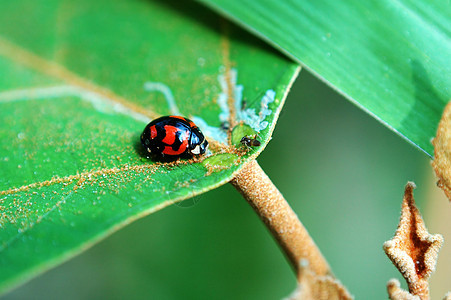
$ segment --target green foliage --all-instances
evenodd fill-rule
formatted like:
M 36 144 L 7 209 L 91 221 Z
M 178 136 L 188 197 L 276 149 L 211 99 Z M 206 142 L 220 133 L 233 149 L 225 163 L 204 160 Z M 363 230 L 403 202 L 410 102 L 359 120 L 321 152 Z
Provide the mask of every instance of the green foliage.
M 244 156 L 220 154 L 224 147 L 217 143 L 210 155 L 226 155 L 226 163 L 217 168 L 197 160 L 166 164 L 152 162 L 142 154 L 139 136 L 147 122 L 156 116 L 179 113 L 196 120 L 212 145 L 216 142 L 227 142 L 227 135 L 219 114 L 229 111 L 239 116 L 241 109 L 236 102 L 220 108 L 220 96 L 238 99 L 241 94 L 247 108 L 259 113 L 266 102 L 269 113 L 259 123 L 269 122 L 260 132 L 261 142 L 268 143 L 288 88 L 299 69 L 297 65 L 249 35 L 198 5 L 188 4 L 167 4 L 161 1 L 23 1 L 3 1 L 0 6 L 0 209 L 0 288 L 5 290 L 78 253 L 129 222 L 176 202 L 204 192 L 227 182 L 246 160 L 259 154 L 263 147 L 247 152 Z M 275 100 L 265 102 L 270 90 Z
M 323 0 L 315 1 L 297 0 L 285 1 L 273 0 L 251 1 L 227 0 L 200 0 L 258 35 L 304 65 L 333 87 L 371 115 L 430 155 L 434 153 L 430 141 L 434 136 L 444 105 L 451 99 L 451 65 L 450 61 L 451 51 L 450 29 L 451 25 L 451 6 L 445 0 L 421 1 L 404 0 L 398 1 L 383 0 L 363 1 L 337 1 Z

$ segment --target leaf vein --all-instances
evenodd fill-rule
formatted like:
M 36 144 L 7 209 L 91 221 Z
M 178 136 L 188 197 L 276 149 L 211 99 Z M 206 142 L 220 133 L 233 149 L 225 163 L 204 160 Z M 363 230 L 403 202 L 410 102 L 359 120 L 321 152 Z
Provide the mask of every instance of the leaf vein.
M 144 108 L 116 94 L 109 89 L 100 86 L 80 76 L 61 65 L 55 62 L 46 60 L 38 55 L 25 49 L 20 46 L 15 44 L 0 36 L 0 55 L 12 60 L 22 65 L 35 70 L 41 73 L 61 80 L 68 83 L 72 86 L 78 87 L 86 91 L 89 91 L 103 96 L 107 98 L 111 101 L 122 105 L 131 110 L 146 116 L 152 119 L 157 117 L 158 114 L 150 110 Z

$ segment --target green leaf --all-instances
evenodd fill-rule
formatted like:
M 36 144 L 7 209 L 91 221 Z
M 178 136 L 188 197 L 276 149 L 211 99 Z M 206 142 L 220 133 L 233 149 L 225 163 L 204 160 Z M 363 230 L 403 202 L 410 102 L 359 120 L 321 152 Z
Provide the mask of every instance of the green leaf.
M 4 291 L 82 251 L 100 239 L 132 221 L 175 202 L 194 196 L 228 182 L 244 162 L 257 156 L 269 140 L 288 89 L 300 69 L 297 65 L 256 39 L 198 5 L 188 4 L 168 4 L 158 1 L 66 1 L 60 0 L 24 1 L 2 1 L 0 8 L 0 289 Z M 201 158 L 166 164 L 154 162 L 143 156 L 139 137 L 146 124 L 155 116 L 178 113 L 192 118 L 203 131 L 211 145 L 211 153 Z M 231 114 L 232 125 L 242 122 L 251 124 L 258 133 L 263 146 L 254 149 L 227 147 L 227 134 L 234 128 L 224 129 L 226 115 Z
M 424 1 L 405 0 L 395 1 L 385 0 L 361 1 L 357 0 L 345 1 L 320 0 L 316 1 L 297 0 L 285 1 L 272 0 L 252 1 L 224 0 L 200 0 L 266 40 L 305 66 L 357 105 L 387 126 L 432 156 L 433 151 L 430 139 L 435 136 L 437 125 L 444 107 L 451 97 L 451 59 L 451 40 L 450 36 L 451 20 L 451 7 L 446 0 Z

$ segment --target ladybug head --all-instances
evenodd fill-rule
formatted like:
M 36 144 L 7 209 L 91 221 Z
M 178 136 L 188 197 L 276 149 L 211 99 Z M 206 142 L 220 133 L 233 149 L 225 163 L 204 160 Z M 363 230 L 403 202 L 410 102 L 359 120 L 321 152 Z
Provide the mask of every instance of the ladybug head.
M 192 130 L 190 139 L 189 152 L 192 154 L 197 155 L 204 154 L 206 151 L 208 147 L 208 142 L 205 138 L 201 131 L 197 128 L 193 129 Z
M 191 153 L 196 155 L 203 154 L 205 153 L 208 147 L 208 141 L 204 138 L 202 142 L 194 146 L 194 148 L 190 151 Z

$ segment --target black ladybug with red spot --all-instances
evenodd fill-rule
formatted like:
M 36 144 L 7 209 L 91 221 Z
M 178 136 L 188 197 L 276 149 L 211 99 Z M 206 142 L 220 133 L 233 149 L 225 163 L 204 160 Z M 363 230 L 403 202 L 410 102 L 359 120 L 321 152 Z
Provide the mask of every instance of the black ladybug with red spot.
M 181 116 L 165 116 L 154 120 L 147 125 L 141 135 L 141 142 L 147 154 L 156 160 L 174 160 L 180 158 L 188 158 L 193 156 L 191 155 L 200 155 L 205 153 L 208 147 L 208 143 L 201 131 L 191 120 Z

